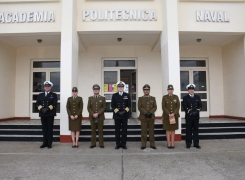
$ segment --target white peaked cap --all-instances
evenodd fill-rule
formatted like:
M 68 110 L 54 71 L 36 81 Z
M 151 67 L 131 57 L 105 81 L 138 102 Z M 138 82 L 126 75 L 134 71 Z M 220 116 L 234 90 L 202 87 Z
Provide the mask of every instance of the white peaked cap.
M 44 87 L 46 85 L 51 85 L 49 86 L 53 87 L 53 83 L 49 81 L 45 81 L 44 83 Z
M 192 86 L 195 88 L 197 86 L 194 84 L 188 84 L 186 87 L 187 91 L 189 87 Z
M 116 84 L 118 87 L 118 84 L 123 84 L 124 87 L 125 85 L 126 84 L 122 81 L 118 81 Z

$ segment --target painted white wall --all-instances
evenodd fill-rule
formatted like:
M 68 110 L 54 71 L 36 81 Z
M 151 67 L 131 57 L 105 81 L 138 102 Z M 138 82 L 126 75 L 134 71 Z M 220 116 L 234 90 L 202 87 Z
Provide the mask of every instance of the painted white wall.
M 13 47 L 4 43 L 0 42 L 0 82 L 1 86 L 0 91 L 1 96 L 0 105 L 0 119 L 3 118 L 10 118 L 15 117 L 15 71 L 16 67 L 15 63 L 16 55 L 16 48 Z
M 58 46 L 49 46 L 44 47 L 22 47 L 17 49 L 16 60 L 16 79 L 15 84 L 16 88 L 15 93 L 15 116 L 18 117 L 30 117 L 30 98 L 31 91 L 30 93 L 31 79 L 31 59 L 43 59 L 45 62 L 45 59 L 60 58 L 60 47 Z
M 179 9 L 178 13 L 179 19 L 179 31 L 186 31 L 186 32 L 190 31 L 213 32 L 244 32 L 245 30 L 245 3 L 243 2 L 233 2 L 235 3 L 229 2 L 179 2 Z M 230 21 L 231 22 L 197 22 L 196 19 L 196 11 L 227 11 Z
M 244 54 L 245 50 L 245 45 L 244 38 L 240 38 L 240 39 L 234 41 L 222 47 L 223 62 L 224 80 L 224 90 L 225 108 L 224 106 L 225 115 L 232 116 L 245 117 L 244 104 L 244 93 L 245 85 L 244 81 L 245 77 L 245 73 L 244 69 L 245 65 L 245 58 Z
M 181 58 L 185 58 L 208 59 L 208 65 L 209 87 L 209 98 L 210 102 L 209 106 L 210 111 L 210 115 L 224 115 L 224 92 L 223 75 L 222 52 L 222 48 L 217 46 L 180 46 L 180 56 Z
M 137 74 L 138 78 L 138 84 L 137 90 L 138 96 L 142 96 L 143 94 L 142 88 L 144 84 L 149 84 L 151 87 L 151 95 L 156 97 L 158 108 L 156 112 L 156 116 L 162 116 L 161 104 L 162 92 L 161 67 L 161 58 L 160 52 L 151 52 L 151 48 L 146 46 L 139 47 L 131 46 L 123 46 L 119 47 L 105 46 L 97 47 L 93 46 L 88 48 L 87 52 L 80 52 L 79 57 L 79 65 L 78 82 L 79 96 L 82 96 L 84 100 L 84 105 L 83 116 L 88 117 L 87 107 L 88 97 L 93 95 L 92 86 L 97 83 L 103 88 L 102 71 L 102 58 L 121 58 L 119 57 L 137 58 L 138 66 L 138 70 Z

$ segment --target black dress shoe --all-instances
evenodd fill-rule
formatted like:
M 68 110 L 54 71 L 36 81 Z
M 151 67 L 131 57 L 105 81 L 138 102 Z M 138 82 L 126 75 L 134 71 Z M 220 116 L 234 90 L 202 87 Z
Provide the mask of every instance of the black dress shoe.
M 48 149 L 51 149 L 52 147 L 52 145 L 48 145 Z
M 151 146 L 153 147 L 149 147 L 155 150 L 158 149 L 154 146 Z
M 121 146 L 116 146 L 115 148 L 117 151 L 120 147 Z
M 171 146 L 171 149 L 174 149 L 175 147 L 176 146 Z
M 123 149 L 127 149 L 127 146 L 122 146 Z
M 167 146 L 168 149 L 171 149 L 171 146 Z
M 186 148 L 189 149 L 190 149 L 190 145 L 186 145 Z
M 41 145 L 40 148 L 44 148 L 48 146 L 46 145 Z
M 147 147 L 141 147 L 141 150 L 143 150 Z
M 104 146 L 100 146 L 100 148 L 104 148 Z
M 91 144 L 90 149 L 91 149 L 97 146 L 92 146 Z
M 197 145 L 193 146 L 197 148 L 197 149 L 201 149 L 201 146 Z

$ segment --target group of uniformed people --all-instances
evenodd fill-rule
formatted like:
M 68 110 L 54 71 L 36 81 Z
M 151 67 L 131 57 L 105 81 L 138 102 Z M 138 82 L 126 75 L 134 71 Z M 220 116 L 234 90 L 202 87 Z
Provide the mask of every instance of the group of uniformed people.
M 127 149 L 126 143 L 127 141 L 127 127 L 131 106 L 131 99 L 129 94 L 124 91 L 125 83 L 121 81 L 117 82 L 118 92 L 112 95 L 111 104 L 113 111 L 113 118 L 115 122 L 115 133 L 116 145 L 115 149 L 124 148 L 122 149 Z M 57 95 L 51 91 L 53 84 L 49 81 L 44 81 L 44 88 L 45 92 L 38 95 L 36 104 L 38 108 L 42 123 L 43 137 L 43 143 L 39 148 L 46 148 L 44 147 L 52 148 L 54 115 L 56 116 Z M 202 103 L 200 97 L 194 93 L 195 85 L 193 84 L 189 84 L 185 87 L 188 91 L 188 95 L 184 96 L 182 105 L 185 111 L 186 127 L 186 148 L 190 149 L 193 140 L 194 147 L 200 149 L 198 134 L 200 111 L 202 107 Z M 143 87 L 143 91 L 144 95 L 138 99 L 138 109 L 140 114 L 138 119 L 141 121 L 141 148 L 143 151 L 146 147 L 147 141 L 147 131 L 149 132 L 150 148 L 157 149 L 155 145 L 154 132 L 155 111 L 157 110 L 157 105 L 155 97 L 150 96 L 150 86 L 146 83 Z M 100 86 L 96 84 L 92 86 L 93 92 L 93 96 L 90 96 L 88 100 L 87 109 L 89 113 L 89 118 L 91 125 L 91 144 L 90 148 L 96 147 L 96 131 L 98 128 L 99 140 L 99 144 L 100 148 L 104 148 L 103 129 L 104 121 L 105 117 L 104 114 L 106 107 L 106 98 L 100 95 Z M 179 97 L 173 94 L 174 88 L 170 83 L 167 88 L 167 95 L 164 95 L 162 99 L 163 121 L 163 129 L 166 130 L 167 148 L 174 149 L 174 144 L 175 132 L 178 128 L 178 123 L 180 104 Z M 69 122 L 69 130 L 71 131 L 72 145 L 73 148 L 77 148 L 81 129 L 82 114 L 83 108 L 83 98 L 78 96 L 78 91 L 77 87 L 72 87 L 72 96 L 68 98 L 66 106 Z

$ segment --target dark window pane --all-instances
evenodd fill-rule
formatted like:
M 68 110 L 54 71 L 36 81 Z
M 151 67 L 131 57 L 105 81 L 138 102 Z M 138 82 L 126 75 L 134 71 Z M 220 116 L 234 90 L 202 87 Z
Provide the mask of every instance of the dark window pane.
M 207 101 L 202 101 L 202 107 L 201 111 L 207 111 Z
M 202 107 L 201 111 L 207 111 L 207 101 L 202 101 Z M 182 105 L 183 101 L 181 101 L 181 111 L 184 112 L 184 109 Z
M 181 98 L 182 100 L 184 96 L 188 95 L 188 93 L 181 93 Z
M 180 71 L 180 79 L 181 85 L 180 83 L 181 87 L 181 91 L 185 91 L 186 90 L 186 86 L 189 84 L 189 71 Z
M 36 103 L 32 103 L 32 112 L 35 113 L 39 113 L 39 111 L 36 105 Z
M 60 94 L 57 94 L 57 99 L 60 100 Z
M 201 99 L 207 99 L 207 93 L 195 93 L 195 94 L 200 96 Z
M 33 64 L 33 68 L 60 68 L 60 61 L 34 61 Z
M 132 112 L 136 112 L 136 102 L 132 102 Z
M 195 91 L 205 91 L 207 90 L 206 83 L 206 71 L 193 71 L 193 79 L 194 77 L 193 81 L 196 86 Z
M 135 60 L 104 60 L 104 67 L 135 67 Z
M 57 103 L 56 109 L 56 113 L 60 113 L 60 103 Z
M 132 98 L 131 98 L 134 102 L 136 99 L 136 94 L 132 94 Z
M 32 101 L 33 100 L 37 100 L 37 96 L 39 95 L 33 95 Z
M 46 80 L 46 72 L 33 72 L 33 92 L 40 92 L 44 91 L 43 86 L 43 84 Z
M 111 100 L 112 99 L 112 95 L 114 94 L 104 94 L 106 100 Z
M 200 96 L 201 99 L 207 99 L 207 94 L 205 93 L 195 93 L 195 94 Z M 181 98 L 182 100 L 184 96 L 188 95 L 188 93 L 181 93 Z
M 107 102 L 106 104 L 106 108 L 105 112 L 113 112 L 112 108 L 111 107 L 111 102 Z
M 51 72 L 50 75 L 50 80 L 53 84 L 52 91 L 55 92 L 60 92 L 60 72 Z
M 206 61 L 204 60 L 180 60 L 180 67 L 206 67 Z

